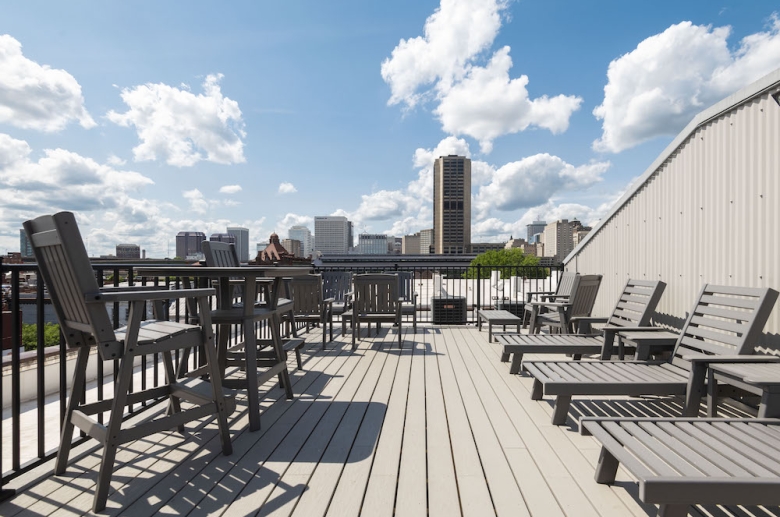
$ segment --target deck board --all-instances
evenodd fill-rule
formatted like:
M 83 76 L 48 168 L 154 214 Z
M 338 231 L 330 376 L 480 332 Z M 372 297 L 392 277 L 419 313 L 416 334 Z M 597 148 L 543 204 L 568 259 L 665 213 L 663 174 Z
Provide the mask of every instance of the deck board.
M 501 348 L 472 327 L 419 325 L 417 333 L 405 325 L 403 347 L 398 349 L 396 329 L 383 328 L 379 335 L 363 336 L 355 353 L 351 349 L 351 334 L 337 335 L 326 351 L 320 351 L 319 329 L 301 335 L 314 341 L 304 347 L 304 371 L 294 370 L 294 357 L 289 358 L 295 399 L 289 402 L 274 381 L 264 386 L 260 431 L 249 432 L 246 399 L 239 391 L 238 409 L 229 419 L 234 454 L 223 457 L 214 419 L 188 423 L 186 438 L 174 432 L 161 433 L 120 447 L 105 514 L 143 516 L 159 515 L 376 516 L 476 516 L 493 515 L 594 516 L 653 515 L 656 507 L 639 502 L 634 480 L 620 468 L 616 486 L 597 485 L 593 480 L 600 447 L 596 439 L 576 433 L 570 426 L 551 426 L 552 399 L 530 400 L 531 379 L 526 375 L 509 375 L 509 364 L 500 362 Z M 10 482 L 8 487 L 20 489 L 16 496 L 0 504 L 0 515 L 76 516 L 90 514 L 100 452 L 90 443 L 75 447 L 66 476 L 50 476 L 51 462 Z M 573 401 L 569 420 L 580 415 L 623 415 L 674 416 L 680 413 L 680 399 L 657 397 L 579 397 Z M 729 509 L 709 508 L 692 510 L 691 515 L 780 515 L 778 509 Z

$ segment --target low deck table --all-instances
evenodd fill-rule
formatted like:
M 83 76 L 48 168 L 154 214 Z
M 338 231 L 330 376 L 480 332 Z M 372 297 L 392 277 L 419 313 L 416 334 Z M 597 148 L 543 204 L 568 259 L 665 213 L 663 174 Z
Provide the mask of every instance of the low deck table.
M 483 319 L 488 324 L 489 336 L 489 342 L 493 343 L 492 336 L 492 325 L 502 325 L 505 332 L 507 325 L 516 325 L 518 334 L 520 332 L 522 324 L 522 319 L 519 317 L 506 310 L 478 310 L 478 330 L 481 331 Z
M 763 362 L 759 363 L 740 363 L 710 364 L 708 374 L 708 416 L 716 416 L 717 392 L 717 382 L 723 382 L 760 396 L 761 400 L 758 413 L 758 418 L 775 418 L 780 417 L 780 362 Z
M 636 348 L 635 357 L 636 360 L 648 360 L 652 354 L 673 350 L 679 336 L 678 334 L 670 331 L 660 330 L 648 330 L 646 331 L 622 331 L 617 333 L 619 354 L 621 361 L 624 357 L 624 348 L 626 344 L 631 345 Z

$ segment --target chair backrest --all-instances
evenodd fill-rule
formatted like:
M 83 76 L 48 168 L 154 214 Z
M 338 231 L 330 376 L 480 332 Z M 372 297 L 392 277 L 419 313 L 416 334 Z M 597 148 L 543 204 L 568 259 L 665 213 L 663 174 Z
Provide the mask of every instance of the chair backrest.
M 648 326 L 666 286 L 663 281 L 648 281 L 629 279 L 626 284 L 606 325 L 616 327 L 633 327 Z
M 412 302 L 414 293 L 414 285 L 413 287 L 414 276 L 413 272 L 397 272 L 398 280 L 398 297 L 405 302 Z
M 72 347 L 96 345 L 103 359 L 115 359 L 121 357 L 122 349 L 117 340 L 104 302 L 100 301 L 98 284 L 73 213 L 61 212 L 53 215 L 45 215 L 23 223 L 43 280 L 46 285 L 63 334 L 68 345 Z M 90 298 L 96 301 L 87 302 Z
M 344 303 L 346 300 L 346 295 L 350 292 L 351 288 L 352 272 L 327 271 L 322 273 L 324 297 L 327 298 L 333 298 L 335 303 Z
M 778 292 L 770 288 L 756 288 L 721 286 L 705 284 L 679 335 L 671 360 L 673 364 L 690 369 L 690 362 L 682 357 L 687 354 L 700 353 L 711 355 L 738 354 L 752 355 L 757 341 L 777 299 Z
M 318 274 L 310 274 L 292 277 L 290 284 L 292 292 L 293 302 L 293 310 L 295 314 L 317 314 L 321 312 L 323 300 L 323 285 L 322 276 Z
M 569 300 L 571 304 L 569 311 L 569 318 L 578 317 L 585 317 L 590 316 L 601 284 L 602 275 L 580 275 L 576 288 Z
M 556 296 L 571 296 L 576 291 L 580 277 L 579 273 L 566 271 L 560 277 L 556 289 Z
M 398 308 L 399 303 L 398 298 L 398 277 L 394 274 L 358 274 L 353 276 L 353 310 L 359 313 L 386 314 L 395 314 Z
M 239 267 L 240 263 L 235 246 L 234 244 L 217 241 L 203 241 L 202 249 L 207 267 Z

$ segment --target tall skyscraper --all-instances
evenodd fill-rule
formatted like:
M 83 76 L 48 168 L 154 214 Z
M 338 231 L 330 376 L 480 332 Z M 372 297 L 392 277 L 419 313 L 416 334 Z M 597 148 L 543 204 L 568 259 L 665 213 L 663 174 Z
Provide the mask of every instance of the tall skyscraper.
M 534 237 L 535 235 L 544 233 L 547 223 L 541 220 L 537 220 L 527 225 L 527 236 L 526 241 L 529 243 L 535 243 Z
M 201 232 L 190 232 L 182 231 L 177 234 L 176 239 L 176 256 L 181 259 L 194 258 L 202 258 L 202 242 L 207 239 L 205 233 Z
M 556 263 L 560 262 L 573 250 L 573 234 L 576 228 L 581 226 L 578 220 L 576 225 L 571 224 L 567 219 L 562 219 L 551 223 L 546 226 L 544 232 L 544 256 L 553 257 Z
M 465 157 L 453 155 L 439 157 L 435 160 L 433 173 L 434 193 L 433 219 L 434 225 L 434 246 L 436 254 L 459 254 L 468 253 L 470 249 L 471 233 L 471 212 L 470 208 L 471 196 L 471 160 Z
M 314 246 L 314 239 L 308 227 L 300 225 L 292 226 L 288 231 L 288 235 L 289 239 L 301 241 L 302 245 L 302 257 L 306 258 L 312 255 Z
M 325 255 L 342 254 L 346 254 L 352 246 L 352 224 L 346 217 L 340 216 L 316 216 L 314 237 L 315 243 L 315 251 Z
M 20 229 L 20 250 L 22 258 L 30 258 L 34 257 L 32 246 L 30 242 L 24 229 Z
M 240 261 L 243 262 L 248 262 L 249 258 L 249 231 L 247 228 L 239 227 L 227 227 L 227 233 L 231 234 L 235 236 L 235 244 L 237 253 Z

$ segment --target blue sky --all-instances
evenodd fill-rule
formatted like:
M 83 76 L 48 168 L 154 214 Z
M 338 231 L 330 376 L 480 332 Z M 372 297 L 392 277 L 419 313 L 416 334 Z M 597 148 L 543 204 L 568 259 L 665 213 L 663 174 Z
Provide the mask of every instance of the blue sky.
M 75 211 L 91 255 L 112 254 L 117 243 L 138 243 L 151 258 L 168 256 L 178 231 L 224 232 L 227 226 L 249 227 L 251 243 L 266 242 L 274 230 L 283 238 L 294 223 L 313 227 L 314 215 L 345 215 L 355 222 L 356 230 L 399 236 L 432 227 L 432 160 L 442 154 L 466 154 L 472 158 L 472 241 L 490 242 L 525 236 L 525 225 L 533 219 L 577 218 L 595 224 L 696 113 L 780 66 L 780 9 L 775 2 L 650 1 L 460 0 L 225 2 L 73 2 L 0 2 L 0 252 L 19 250 L 18 232 L 24 219 L 61 210 Z

